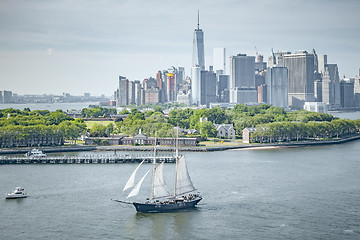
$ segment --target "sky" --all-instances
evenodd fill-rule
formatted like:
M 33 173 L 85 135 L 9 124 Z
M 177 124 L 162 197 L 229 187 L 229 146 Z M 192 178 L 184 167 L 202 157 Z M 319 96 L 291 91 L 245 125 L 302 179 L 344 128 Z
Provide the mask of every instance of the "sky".
M 197 11 L 200 10 L 200 28 L 204 30 L 205 46 L 205 66 L 212 65 L 213 48 L 226 47 L 227 65 L 229 56 L 240 53 L 255 56 L 257 50 L 267 62 L 272 47 L 276 51 L 316 50 L 317 54 L 327 54 L 329 63 L 338 63 L 340 76 L 353 77 L 359 74 L 360 62 L 360 27 L 359 20 L 360 0 L 216 0 L 150 0 L 64 0 L 60 1 L 32 0 L 0 0 L 0 90 L 9 90 L 19 94 L 61 94 L 65 92 L 77 96 L 89 91 L 93 95 L 112 95 L 118 86 L 118 75 L 124 76 L 131 80 L 142 80 L 149 77 L 155 77 L 157 71 L 180 66 L 185 67 L 186 75 L 191 75 L 193 30 L 197 27 Z

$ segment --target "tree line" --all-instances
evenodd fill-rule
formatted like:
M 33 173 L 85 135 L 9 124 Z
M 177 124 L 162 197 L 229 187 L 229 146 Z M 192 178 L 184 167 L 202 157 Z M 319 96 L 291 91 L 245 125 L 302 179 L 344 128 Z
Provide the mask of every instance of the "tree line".
M 353 134 L 359 131 L 360 127 L 360 119 L 355 120 L 341 119 L 335 119 L 331 121 L 327 121 L 319 122 L 311 121 L 306 123 L 300 122 L 275 122 L 271 123 L 263 124 L 256 126 L 256 131 L 251 134 L 251 141 L 263 143 L 264 142 L 273 142 L 277 141 L 281 142 L 286 141 L 313 140 L 319 140 L 327 138 L 337 138 Z
M 0 147 L 41 146 L 45 145 L 49 146 L 54 145 L 62 145 L 65 139 L 76 140 L 81 134 L 86 132 L 86 125 L 82 119 L 74 119 L 68 116 L 61 109 L 54 112 L 50 112 L 46 110 L 40 110 L 30 111 L 30 109 L 24 109 L 23 111 L 16 109 L 9 108 L 0 110 Z

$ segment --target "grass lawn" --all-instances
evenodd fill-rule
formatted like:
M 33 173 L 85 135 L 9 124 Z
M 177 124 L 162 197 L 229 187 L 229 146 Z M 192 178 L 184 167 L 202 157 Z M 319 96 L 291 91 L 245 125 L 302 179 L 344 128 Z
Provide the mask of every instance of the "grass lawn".
M 199 145 L 204 145 L 208 147 L 215 146 L 219 147 L 222 146 L 232 146 L 239 145 L 242 141 L 237 140 L 233 140 L 232 142 L 227 139 L 228 140 L 220 139 L 210 139 L 206 141 L 203 141 L 199 142 Z
M 105 126 L 109 124 L 110 123 L 115 123 L 114 121 L 110 121 L 106 120 L 107 121 L 85 121 L 85 122 L 87 126 L 87 128 L 93 128 L 91 127 L 95 124 L 100 124 Z

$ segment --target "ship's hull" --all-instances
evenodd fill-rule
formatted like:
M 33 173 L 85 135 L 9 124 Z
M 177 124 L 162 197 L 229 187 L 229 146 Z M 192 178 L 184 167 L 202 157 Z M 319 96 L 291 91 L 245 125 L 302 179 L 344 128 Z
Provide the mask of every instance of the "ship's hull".
M 148 213 L 153 213 L 170 212 L 184 209 L 193 208 L 197 205 L 197 203 L 203 198 L 196 198 L 196 199 L 184 201 L 180 201 L 165 203 L 161 202 L 153 203 L 142 203 L 132 202 L 135 207 L 137 212 Z
M 14 199 L 23 198 L 27 198 L 27 195 L 17 194 L 7 194 L 5 198 L 8 199 Z

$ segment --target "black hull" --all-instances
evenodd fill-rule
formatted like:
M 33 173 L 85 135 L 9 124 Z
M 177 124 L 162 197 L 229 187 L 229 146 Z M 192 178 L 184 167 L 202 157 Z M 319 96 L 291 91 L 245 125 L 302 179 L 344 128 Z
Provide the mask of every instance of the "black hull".
M 201 201 L 202 198 L 196 198 L 196 199 L 184 201 L 180 201 L 169 203 L 164 203 L 160 202 L 154 203 L 142 203 L 132 202 L 135 207 L 137 212 L 148 213 L 155 213 L 170 212 L 184 209 L 193 208 L 195 207 L 197 203 Z

